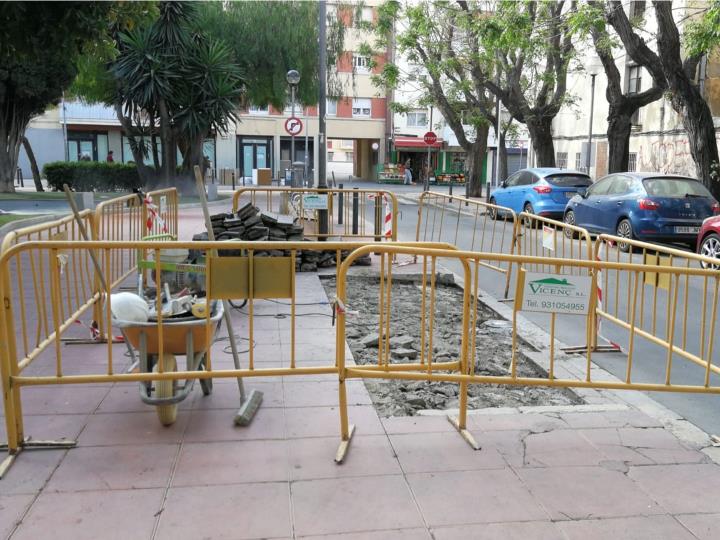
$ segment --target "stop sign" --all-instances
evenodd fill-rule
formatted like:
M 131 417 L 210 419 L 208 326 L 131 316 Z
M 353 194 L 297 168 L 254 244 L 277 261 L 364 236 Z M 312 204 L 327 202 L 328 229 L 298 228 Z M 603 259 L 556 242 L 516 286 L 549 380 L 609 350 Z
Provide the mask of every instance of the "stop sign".
M 430 131 L 425 134 L 423 138 L 425 143 L 428 145 L 432 145 L 436 143 L 437 141 L 437 136 L 434 132 Z

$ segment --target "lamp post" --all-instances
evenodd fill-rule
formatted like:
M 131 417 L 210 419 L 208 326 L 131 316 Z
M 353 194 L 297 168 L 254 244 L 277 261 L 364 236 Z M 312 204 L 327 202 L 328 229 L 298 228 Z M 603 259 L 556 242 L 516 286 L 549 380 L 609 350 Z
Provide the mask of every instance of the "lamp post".
M 296 70 L 292 69 L 287 72 L 286 78 L 291 90 L 291 118 L 295 118 L 295 95 L 297 86 L 300 80 L 300 73 Z M 294 170 L 295 154 L 295 134 L 291 133 L 291 140 L 290 165 L 291 171 L 292 187 L 295 187 L 295 174 Z
M 588 72 L 591 77 L 591 99 L 589 121 L 588 143 L 586 157 L 586 174 L 590 174 L 592 147 L 593 116 L 594 110 L 594 99 L 595 79 L 600 70 L 600 65 L 599 58 L 592 56 L 588 65 Z

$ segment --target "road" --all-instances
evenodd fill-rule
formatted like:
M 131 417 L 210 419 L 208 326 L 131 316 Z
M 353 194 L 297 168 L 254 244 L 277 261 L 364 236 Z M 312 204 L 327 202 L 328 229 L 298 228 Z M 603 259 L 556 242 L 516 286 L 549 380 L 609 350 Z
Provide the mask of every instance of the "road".
M 710 434 L 720 434 L 720 395 L 712 395 L 660 392 L 650 392 L 651 397 Z M 636 336 L 632 376 L 634 382 L 664 383 L 667 353 L 664 349 Z M 687 350 L 698 353 L 703 292 L 702 282 L 698 280 L 690 283 L 688 291 Z M 569 316 L 558 316 L 556 328 L 556 338 L 569 345 L 585 345 L 585 317 Z M 671 379 L 674 384 L 703 384 L 705 370 L 674 354 Z M 398 240 L 415 240 L 418 213 L 416 204 L 408 204 L 406 197 L 401 199 L 398 226 Z M 623 353 L 593 353 L 593 361 L 605 369 L 624 380 L 626 374 L 627 356 Z M 505 276 L 493 270 L 481 267 L 479 277 L 480 287 L 497 299 L 504 298 Z M 473 229 L 476 225 L 475 217 L 460 215 L 456 245 L 461 249 L 469 249 L 472 243 Z M 604 320 L 602 324 L 602 335 L 628 350 L 629 332 Z M 626 312 L 627 285 L 621 275 L 620 291 L 616 305 L 614 294 L 606 298 L 606 309 L 624 316 Z M 676 344 L 680 344 L 683 327 L 684 288 L 680 287 L 680 302 L 675 326 Z M 666 306 L 662 293 L 656 305 L 657 328 L 664 331 L 666 323 Z M 546 314 L 523 312 L 524 317 L 543 329 L 548 329 L 549 318 Z M 650 320 L 652 307 L 652 294 L 646 292 L 653 288 L 646 286 L 645 307 L 645 319 Z M 458 261 L 445 259 L 441 263 L 454 272 L 461 273 L 462 269 Z M 455 216 L 451 227 L 447 227 L 441 240 L 450 241 L 455 239 Z M 393 186 L 392 190 L 399 194 L 419 191 L 421 187 Z M 615 273 L 608 274 L 608 291 L 616 291 Z M 490 233 L 491 222 L 484 223 L 479 219 L 477 228 L 484 227 Z M 720 376 L 711 376 L 711 385 L 720 385 Z M 720 366 L 720 352 L 716 349 L 713 362 Z M 368 207 L 367 219 L 372 220 L 372 208 Z M 509 236 L 503 248 L 509 253 Z M 464 189 L 455 187 L 455 194 L 462 194 Z M 712 294 L 708 293 L 708 305 L 712 305 Z M 632 262 L 641 262 L 636 254 Z M 432 188 L 436 191 L 447 191 L 443 189 Z M 629 260 L 627 255 L 620 260 Z M 475 234 L 477 246 L 478 230 Z M 512 281 L 510 297 L 514 286 Z

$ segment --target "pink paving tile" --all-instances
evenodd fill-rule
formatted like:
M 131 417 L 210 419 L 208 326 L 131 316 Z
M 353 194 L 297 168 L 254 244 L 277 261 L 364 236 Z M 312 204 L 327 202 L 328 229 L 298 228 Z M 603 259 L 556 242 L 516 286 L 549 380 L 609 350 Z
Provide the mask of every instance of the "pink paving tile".
M 231 409 L 197 410 L 193 411 L 184 438 L 185 442 L 201 442 L 266 439 L 284 439 L 284 410 L 279 408 L 265 408 L 261 406 L 249 426 L 241 427 L 234 425 L 234 418 L 236 411 Z
M 239 396 L 239 392 L 236 380 L 232 379 L 216 379 L 214 383 L 213 391 L 210 395 L 204 396 L 198 392 L 192 404 L 193 409 L 238 409 L 240 405 Z M 244 381 L 245 392 L 249 392 L 253 390 L 257 390 L 263 393 L 263 399 L 261 407 L 266 408 L 283 407 L 283 392 L 282 383 L 277 380 L 277 382 L 259 382 L 248 377 Z
M 569 539 L 598 540 L 605 540 L 611 538 L 615 540 L 692 540 L 696 538 L 691 534 L 671 516 L 661 516 L 636 517 L 571 521 L 558 522 L 557 525 Z
M 537 521 L 534 522 L 493 523 L 478 525 L 464 525 L 452 527 L 433 528 L 433 536 L 435 540 L 466 540 L 470 539 L 477 540 L 557 540 L 563 536 L 555 524 L 549 522 Z
M 556 520 L 653 515 L 665 512 L 634 483 L 620 472 L 599 467 L 555 467 L 553 468 L 530 468 L 518 469 L 517 472 L 530 490 L 536 500 L 546 508 L 552 519 Z
M 172 466 L 178 451 L 178 445 L 156 445 L 126 445 L 111 447 L 81 447 L 70 450 L 67 455 L 53 475 L 46 489 L 50 491 L 112 490 L 147 488 L 164 488 L 168 482 Z
M 337 407 L 307 407 L 296 409 L 285 409 L 287 438 L 323 437 L 340 436 L 340 415 Z M 355 424 L 357 434 L 367 435 L 382 434 L 383 430 L 375 410 L 372 406 L 352 406 L 348 408 L 349 424 Z
M 89 419 L 89 416 L 77 414 L 79 415 L 28 415 L 24 416 L 24 424 L 25 436 L 38 440 L 72 440 L 77 438 Z M 0 431 L 4 433 L 4 424 Z
M 503 458 L 507 463 L 514 467 L 522 467 L 524 462 L 524 438 L 530 433 L 527 431 L 522 431 L 504 430 L 480 432 L 476 430 L 473 434 L 476 440 L 482 449 L 491 448 L 495 449 Z
M 651 497 L 671 513 L 675 514 L 686 513 L 712 513 L 717 511 L 717 502 L 720 498 L 720 466 L 713 464 L 701 464 L 699 465 L 667 465 L 632 467 L 628 475 L 635 483 Z
M 262 482 L 288 481 L 289 477 L 288 449 L 286 441 L 263 440 L 265 441 L 237 441 L 202 443 L 190 443 L 183 446 L 173 479 L 172 486 L 194 486 Z
M 430 533 L 425 529 L 415 528 L 413 529 L 402 529 L 368 532 L 324 535 L 320 536 L 307 536 L 297 537 L 305 540 L 432 540 Z
M 389 434 L 421 433 L 440 432 L 454 432 L 455 430 L 448 420 L 446 416 L 423 416 L 382 418 L 381 421 L 385 430 Z
M 628 465 L 647 465 L 654 464 L 654 461 L 645 456 L 633 449 L 622 445 L 617 428 L 602 428 L 598 429 L 589 429 L 575 430 L 576 433 L 588 441 L 602 453 L 606 459 L 624 463 Z
M 306 382 L 298 380 L 298 382 L 292 383 L 289 382 L 284 384 L 284 389 L 285 401 L 288 408 L 297 407 L 320 406 L 337 406 L 339 400 L 338 381 L 330 382 Z M 361 381 L 347 381 L 346 388 L 348 405 L 371 405 L 372 402 L 364 385 Z
M 156 538 L 177 540 L 179 538 L 197 539 L 201 538 L 216 539 L 248 539 L 290 537 L 291 532 L 289 489 L 286 482 L 273 483 L 243 484 L 220 486 L 181 488 L 173 488 L 169 490 L 164 510 L 160 518 L 159 526 Z
M 661 428 L 618 428 L 618 434 L 623 445 L 636 448 L 663 449 L 675 450 L 682 449 L 686 449 L 673 434 Z
M 137 382 L 130 384 L 118 384 L 111 388 L 103 400 L 98 408 L 97 413 L 146 412 L 153 409 L 150 406 L 142 402 Z M 183 401 L 178 404 L 178 408 L 181 410 L 190 408 L 194 396 L 194 392 L 199 392 L 199 385 L 196 383 L 194 391 Z
M 482 469 L 501 469 L 506 467 L 506 463 L 494 448 L 486 446 L 480 450 L 473 450 L 458 433 L 450 434 L 435 433 L 392 435 L 390 440 L 405 473 L 448 471 L 466 471 Z
M 5 538 L 9 537 L 11 532 L 33 500 L 35 496 L 29 495 L 0 495 L 0 537 Z
M 674 450 L 661 448 L 657 449 L 653 448 L 638 448 L 637 453 L 645 457 L 649 460 L 656 464 L 675 464 L 712 463 L 711 459 L 703 453 L 695 450 L 686 449 L 682 448 Z
M 720 528 L 720 512 L 713 514 L 699 514 L 677 515 L 674 517 L 683 524 L 688 529 L 700 540 L 712 540 L 716 539 Z
M 96 540 L 100 538 L 104 540 L 123 540 L 129 538 L 150 538 L 158 511 L 162 502 L 163 489 L 144 489 L 123 491 L 89 491 L 69 493 L 45 493 L 41 494 L 13 538 L 33 540 L 50 536 L 57 539 L 70 538 L 77 540 Z
M 513 414 L 480 414 L 468 416 L 468 424 L 471 429 L 474 428 L 482 431 L 503 430 L 526 430 L 534 432 L 541 432 L 558 429 L 566 429 L 568 426 L 565 422 L 559 419 L 548 415 L 529 413 L 517 413 Z
M 339 437 L 296 439 L 289 444 L 290 453 L 291 475 L 294 480 L 377 475 L 401 474 L 401 470 L 392 448 L 386 437 L 381 435 L 355 435 L 350 445 L 350 449 L 343 463 L 339 465 L 334 462 L 335 453 L 339 443 Z
M 107 445 L 178 443 L 182 438 L 183 433 L 188 422 L 190 411 L 178 411 L 177 420 L 172 426 L 167 427 L 160 424 L 156 413 L 148 406 L 150 412 L 139 412 L 104 414 L 98 414 L 91 416 L 86 427 L 78 439 L 79 444 L 83 446 L 109 446 Z
M 550 432 L 529 434 L 525 439 L 525 466 L 536 467 L 571 466 L 596 465 L 607 458 L 589 442 L 573 430 L 556 430 Z
M 291 487 L 295 528 L 296 535 L 327 534 L 423 527 L 422 520 L 404 479 L 400 476 L 375 476 L 366 477 L 304 481 L 294 482 Z
M 640 428 L 649 427 L 662 427 L 661 423 L 654 419 L 639 411 L 633 410 L 626 411 L 590 412 L 566 413 L 562 413 L 559 415 L 570 427 L 577 428 L 599 428 L 622 427 L 636 427 Z
M 30 387 L 22 389 L 21 394 L 24 415 L 77 414 L 86 414 L 91 413 L 96 409 L 110 389 L 109 387 L 91 386 L 76 386 L 40 387 Z
M 22 494 L 33 494 L 39 491 L 46 483 L 65 455 L 66 450 L 28 450 L 20 453 L 14 461 L 12 465 L 0 482 L 0 491 L 3 495 Z M 6 455 L 4 450 L 1 455 L 3 460 Z
M 543 521 L 549 518 L 512 471 L 505 469 L 462 472 L 449 472 L 414 474 L 406 476 L 426 521 L 431 527 L 435 526 L 513 521 Z

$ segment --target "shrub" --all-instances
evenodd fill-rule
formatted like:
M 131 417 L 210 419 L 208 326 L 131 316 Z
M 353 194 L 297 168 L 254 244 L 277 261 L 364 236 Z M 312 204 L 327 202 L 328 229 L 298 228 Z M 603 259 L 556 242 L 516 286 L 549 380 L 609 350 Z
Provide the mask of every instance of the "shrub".
M 130 191 L 142 186 L 136 166 L 129 164 L 87 161 L 69 162 L 60 161 L 47 163 L 43 167 L 43 175 L 46 179 L 50 188 L 61 192 L 65 183 L 72 189 L 79 192 L 85 192 L 96 191 L 100 192 L 115 191 Z

